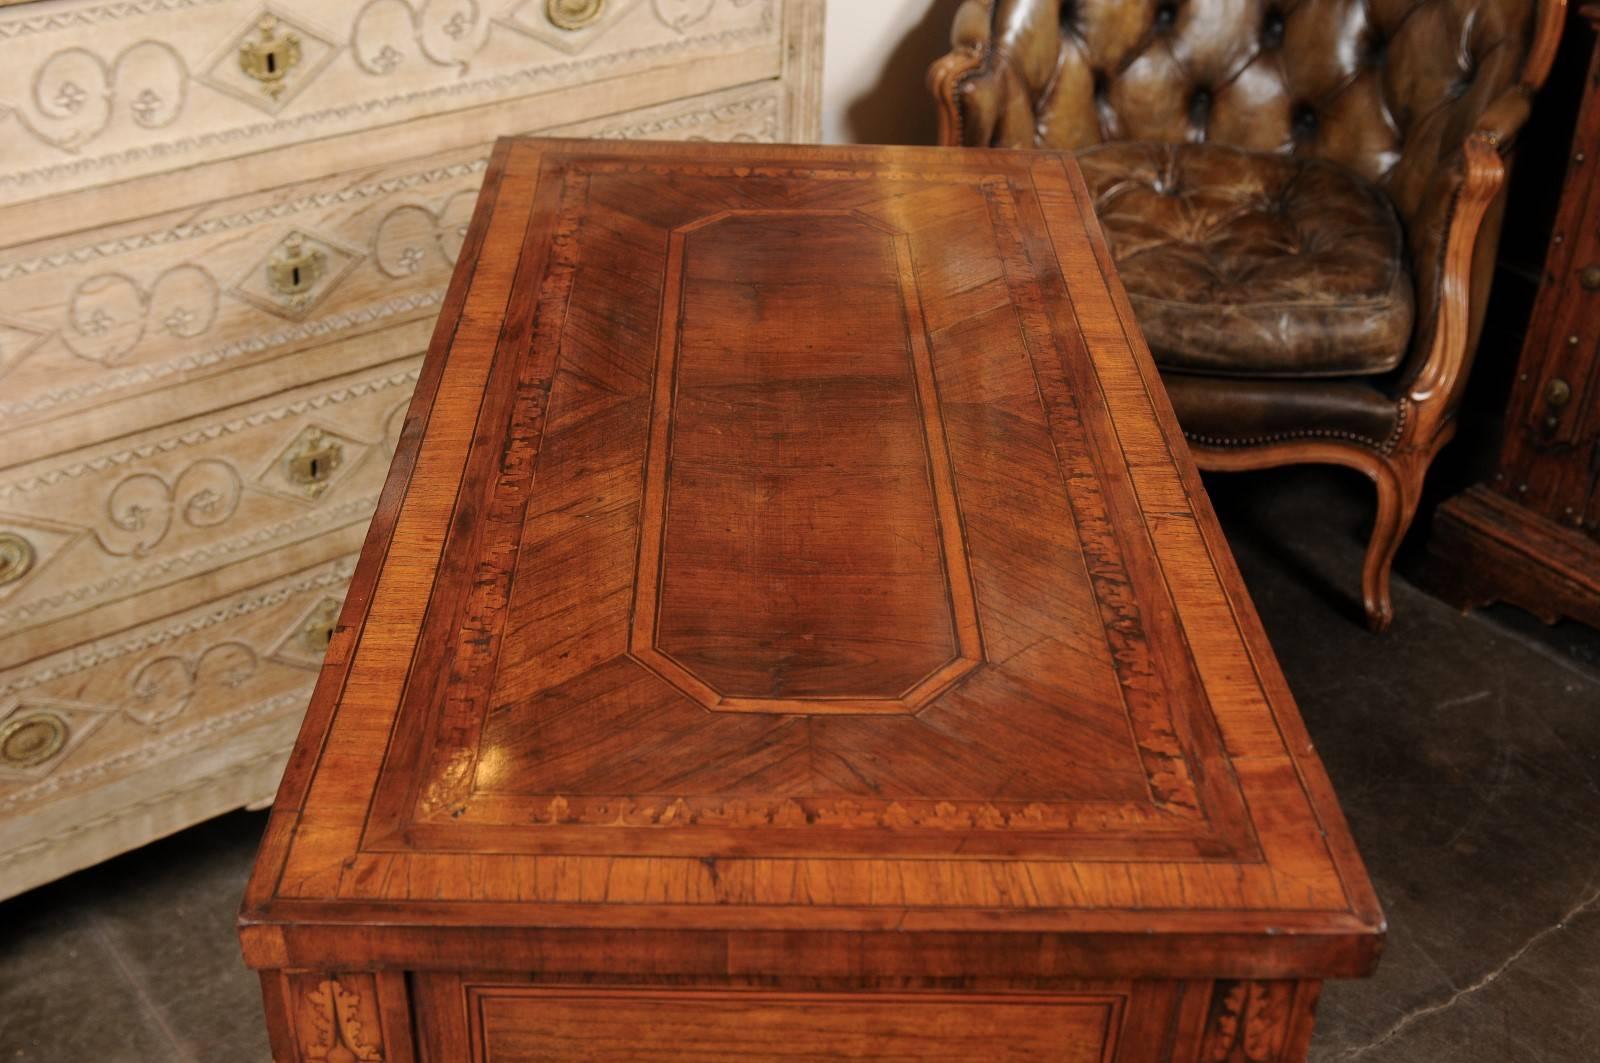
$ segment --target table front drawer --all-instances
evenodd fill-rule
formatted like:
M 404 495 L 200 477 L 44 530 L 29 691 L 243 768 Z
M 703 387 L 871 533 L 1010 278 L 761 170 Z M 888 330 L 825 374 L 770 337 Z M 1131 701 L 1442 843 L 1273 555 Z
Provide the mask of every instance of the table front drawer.
M 702 91 L 779 75 L 784 0 L 522 0 L 492 5 L 469 0 L 351 0 L 331 4 L 314 0 L 202 0 L 181 4 L 92 0 L 46 0 L 0 12 L 0 101 L 0 137 L 7 146 L 0 167 L 0 204 L 27 201 L 58 193 L 483 106 L 583 86 L 585 91 L 544 108 L 553 124 L 624 109 L 656 90 L 629 83 L 668 67 Z
M 1051 1061 L 1055 1063 L 1098 1063 L 1108 1057 L 1108 1043 L 1117 1028 L 1120 1000 L 1114 997 L 905 994 L 795 994 L 759 992 L 617 991 L 515 987 L 478 987 L 467 990 L 476 1059 L 488 1063 L 524 1063 L 580 1059 L 590 1063 L 636 1063 L 717 1059 L 807 1061 L 854 1059 L 918 1061 Z

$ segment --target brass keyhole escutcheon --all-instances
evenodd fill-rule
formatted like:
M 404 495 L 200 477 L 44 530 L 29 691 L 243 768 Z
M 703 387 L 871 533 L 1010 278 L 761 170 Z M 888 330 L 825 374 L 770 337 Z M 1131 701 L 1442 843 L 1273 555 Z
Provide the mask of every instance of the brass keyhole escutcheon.
M 301 235 L 295 232 L 288 237 L 278 255 L 266 265 L 270 287 L 279 294 L 290 297 L 304 295 L 314 287 L 325 271 L 326 257 L 321 250 L 306 245 Z
M 57 754 L 65 745 L 68 735 L 68 727 L 64 720 L 52 713 L 36 712 L 13 718 L 0 727 L 0 764 L 26 768 L 41 764 Z
M 1591 291 L 1600 290 L 1600 264 L 1593 264 L 1581 269 L 1579 277 L 1581 286 L 1585 289 Z
M 0 532 L 0 587 L 19 580 L 31 570 L 36 560 L 36 555 L 32 544 L 19 534 L 12 532 Z
M 546 7 L 547 15 L 553 25 L 565 30 L 577 30 L 595 21 L 601 15 L 604 5 L 604 0 L 547 0 Z
M 325 490 L 331 477 L 343 462 L 343 446 L 339 441 L 314 428 L 305 435 L 299 446 L 285 457 L 285 476 L 290 482 L 299 486 L 311 497 L 317 497 Z
M 301 61 L 301 40 L 291 32 L 281 32 L 277 18 L 265 13 L 257 24 L 257 37 L 240 44 L 240 65 L 245 74 L 261 83 L 264 92 L 275 99 L 284 92 L 286 75 Z

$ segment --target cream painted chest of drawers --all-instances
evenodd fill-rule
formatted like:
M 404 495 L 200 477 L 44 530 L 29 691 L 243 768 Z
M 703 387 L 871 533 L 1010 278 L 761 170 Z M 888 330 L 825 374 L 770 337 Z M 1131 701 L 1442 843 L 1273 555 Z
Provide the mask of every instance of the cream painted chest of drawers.
M 626 138 L 803 141 L 817 138 L 822 0 L 40 0 L 0 6 L 0 897 L 8 896 L 213 815 L 270 798 L 292 741 L 407 408 L 418 367 L 495 135 L 518 132 Z

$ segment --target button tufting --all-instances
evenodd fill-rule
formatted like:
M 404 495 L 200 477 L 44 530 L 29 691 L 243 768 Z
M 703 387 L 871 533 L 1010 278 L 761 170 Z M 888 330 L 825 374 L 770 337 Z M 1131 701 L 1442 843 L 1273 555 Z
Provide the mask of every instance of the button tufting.
M 1261 46 L 1263 50 L 1274 50 L 1282 46 L 1285 33 L 1285 16 L 1281 10 L 1269 7 L 1264 11 L 1260 33 Z
M 1165 32 L 1170 31 L 1177 21 L 1178 7 L 1176 0 L 1165 0 L 1156 7 L 1154 14 L 1154 24 L 1158 32 Z
M 1362 55 L 1366 64 L 1370 66 L 1378 66 L 1382 64 L 1388 44 L 1386 37 L 1377 28 L 1369 27 L 1363 43 Z
M 1316 133 L 1319 122 L 1318 116 L 1310 104 L 1302 103 L 1294 107 L 1291 120 L 1293 136 L 1297 139 L 1308 139 Z
M 1059 23 L 1063 31 L 1070 32 L 1077 16 L 1077 3 L 1073 0 L 1063 0 L 1059 9 Z
M 1402 358 L 1412 325 L 1412 289 L 1403 267 L 1403 239 L 1397 218 L 1380 192 L 1333 162 L 1198 143 L 1178 145 L 1114 140 L 1088 149 L 1077 156 L 1110 238 L 1121 276 L 1136 305 L 1142 327 L 1169 368 L 1278 375 L 1291 372 L 1386 371 Z
M 1198 87 L 1191 93 L 1189 108 L 1189 120 L 1192 125 L 1203 128 L 1207 123 L 1213 101 L 1213 95 L 1210 89 L 1203 87 Z

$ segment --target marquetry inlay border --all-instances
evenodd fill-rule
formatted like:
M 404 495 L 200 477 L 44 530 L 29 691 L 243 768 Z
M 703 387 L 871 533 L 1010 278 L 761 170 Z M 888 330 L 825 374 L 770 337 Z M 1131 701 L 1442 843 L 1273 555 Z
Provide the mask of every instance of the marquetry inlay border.
M 1104 614 L 1105 635 L 1148 786 L 1149 801 L 997 801 L 908 796 L 832 800 L 723 798 L 713 795 L 546 794 L 513 796 L 474 792 L 473 776 L 506 604 L 504 571 L 488 571 L 516 554 L 520 523 L 500 519 L 491 525 L 509 539 L 481 543 L 480 556 L 495 559 L 473 577 L 451 669 L 451 694 L 425 707 L 415 675 L 404 710 L 432 721 L 407 736 L 421 745 L 396 750 L 381 773 L 363 848 L 372 851 L 447 851 L 489 844 L 517 851 L 560 851 L 563 845 L 590 844 L 595 828 L 617 828 L 611 851 L 622 853 L 678 852 L 682 844 L 666 836 L 699 829 L 756 837 L 781 852 L 805 853 L 807 828 L 857 828 L 848 834 L 829 832 L 828 846 L 863 852 L 881 851 L 880 831 L 895 831 L 896 845 L 914 848 L 919 834 L 936 850 L 958 835 L 965 858 L 1063 851 L 1068 844 L 1083 852 L 1123 850 L 1121 838 L 1135 836 L 1153 853 L 1245 857 L 1256 851 L 1236 784 L 1213 771 L 1203 796 L 1190 756 L 1217 757 L 1217 740 L 1204 689 L 1186 664 L 1174 673 L 1151 656 L 1145 626 L 1171 622 L 1143 615 L 1112 521 L 1105 480 L 1069 382 L 1046 360 L 1040 391 Z M 488 509 L 505 515 L 526 505 L 546 395 L 537 381 L 552 379 L 590 182 L 596 176 L 642 173 L 718 177 L 802 175 L 812 180 L 962 184 L 980 192 L 996 229 L 1005 276 L 1031 349 L 1048 350 L 1055 345 L 1036 268 L 1021 234 L 1017 196 L 1030 192 L 1004 174 L 965 170 L 858 170 L 845 166 L 782 168 L 575 158 L 546 162 L 539 200 L 553 216 L 548 262 L 539 276 L 540 323 L 529 365 L 547 356 L 543 370 L 528 369 L 511 417 L 514 446 Z M 433 760 L 433 768 L 403 769 L 418 757 Z M 423 793 L 405 779 L 435 778 Z M 1167 689 L 1175 673 L 1183 687 Z

